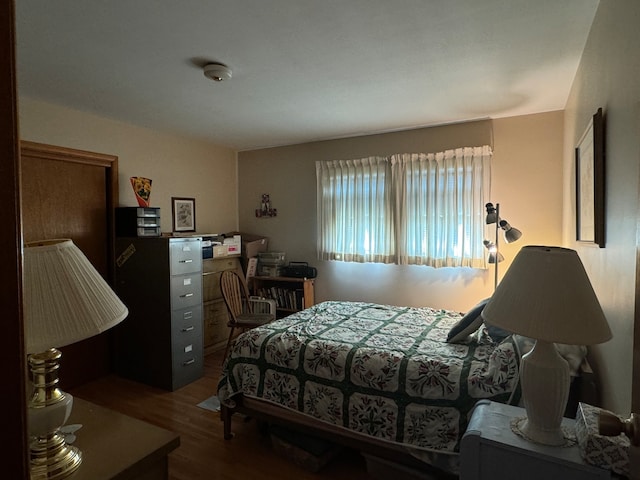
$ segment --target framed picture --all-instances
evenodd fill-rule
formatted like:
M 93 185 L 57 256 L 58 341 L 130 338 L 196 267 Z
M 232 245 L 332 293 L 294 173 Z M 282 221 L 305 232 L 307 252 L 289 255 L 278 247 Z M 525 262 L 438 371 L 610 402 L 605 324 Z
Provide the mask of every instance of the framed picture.
M 195 232 L 195 198 L 184 198 L 172 197 L 172 205 L 173 227 L 173 232 Z
M 576 240 L 582 242 L 595 244 L 603 249 L 605 245 L 605 161 L 604 122 L 602 110 L 600 107 L 589 123 L 575 150 L 576 164 Z

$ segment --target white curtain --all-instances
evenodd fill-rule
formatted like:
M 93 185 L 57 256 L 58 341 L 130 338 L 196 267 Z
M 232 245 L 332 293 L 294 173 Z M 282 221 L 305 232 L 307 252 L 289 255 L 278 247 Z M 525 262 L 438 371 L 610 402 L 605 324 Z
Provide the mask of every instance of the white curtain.
M 486 268 L 485 252 L 483 247 L 485 199 L 489 198 L 490 161 L 492 153 L 489 146 L 463 148 L 432 154 L 400 154 L 389 157 L 372 157 L 360 159 L 316 162 L 318 223 L 318 257 L 323 260 L 332 260 L 427 265 L 434 267 L 457 267 L 462 266 Z
M 486 257 L 483 244 L 484 227 L 485 198 L 489 198 L 490 161 L 492 154 L 490 146 L 461 148 L 428 154 L 399 154 L 391 157 L 393 179 L 396 195 L 395 201 L 397 233 L 397 264 L 407 264 L 428 265 L 434 267 L 463 267 L 486 268 Z
M 320 259 L 360 262 L 394 263 L 395 242 L 392 195 L 391 166 L 385 157 L 369 157 L 364 159 L 316 162 L 318 223 L 319 230 L 318 241 L 318 254 Z

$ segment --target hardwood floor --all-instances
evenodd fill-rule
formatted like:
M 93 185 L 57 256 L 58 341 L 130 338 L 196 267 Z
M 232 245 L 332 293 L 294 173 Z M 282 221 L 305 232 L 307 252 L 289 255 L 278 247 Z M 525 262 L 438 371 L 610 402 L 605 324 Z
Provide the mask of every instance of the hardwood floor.
M 293 478 L 302 480 L 309 479 L 356 480 L 373 479 L 367 473 L 364 459 L 359 453 L 347 451 L 332 461 L 318 473 L 312 473 L 279 456 L 274 452 L 268 437 L 260 433 L 255 420 L 244 421 L 234 416 L 233 430 L 236 436 L 228 442 L 223 439 L 221 422 L 219 413 L 199 408 L 197 404 L 216 393 L 218 380 L 221 374 L 222 352 L 218 352 L 205 357 L 205 375 L 201 379 L 174 392 L 169 392 L 124 379 L 114 375 L 109 375 L 71 390 L 72 395 L 179 433 L 182 445 L 169 455 L 169 480 L 230 479 L 252 479 L 279 480 Z

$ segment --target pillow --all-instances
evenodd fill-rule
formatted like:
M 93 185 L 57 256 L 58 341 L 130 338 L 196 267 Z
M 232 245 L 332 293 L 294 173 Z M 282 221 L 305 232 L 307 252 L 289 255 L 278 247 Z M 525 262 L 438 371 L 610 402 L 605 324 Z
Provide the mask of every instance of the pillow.
M 566 360 L 569 366 L 570 374 L 572 376 L 579 376 L 581 366 L 588 352 L 587 346 L 581 345 L 570 345 L 555 343 L 556 349 L 562 358 Z M 521 357 L 523 356 L 532 350 L 535 344 L 536 340 L 520 335 L 514 335 L 517 342 Z
M 488 298 L 481 301 L 464 315 L 458 323 L 456 323 L 449 332 L 446 341 L 449 343 L 463 343 L 467 340 L 469 335 L 470 335 L 479 329 L 483 322 L 481 315 L 481 313 L 490 298 Z
M 512 333 L 501 328 L 485 323 L 485 326 L 489 335 L 493 341 L 499 343 Z

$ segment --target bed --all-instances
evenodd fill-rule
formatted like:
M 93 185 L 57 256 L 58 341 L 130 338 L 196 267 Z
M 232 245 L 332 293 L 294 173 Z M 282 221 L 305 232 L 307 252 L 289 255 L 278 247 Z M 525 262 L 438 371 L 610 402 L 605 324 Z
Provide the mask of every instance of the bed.
M 451 330 L 463 317 L 462 313 L 425 307 L 404 307 L 358 302 L 327 301 L 264 326 L 245 332 L 237 338 L 226 360 L 218 387 L 226 438 L 231 438 L 231 415 L 237 411 L 269 419 L 289 422 L 375 454 L 391 453 L 413 458 L 448 472 L 456 473 L 459 443 L 474 404 L 481 398 L 504 403 L 518 403 L 520 395 L 518 381 L 520 357 L 517 342 L 510 336 L 497 343 L 482 326 L 463 343 L 448 343 L 446 339 Z

